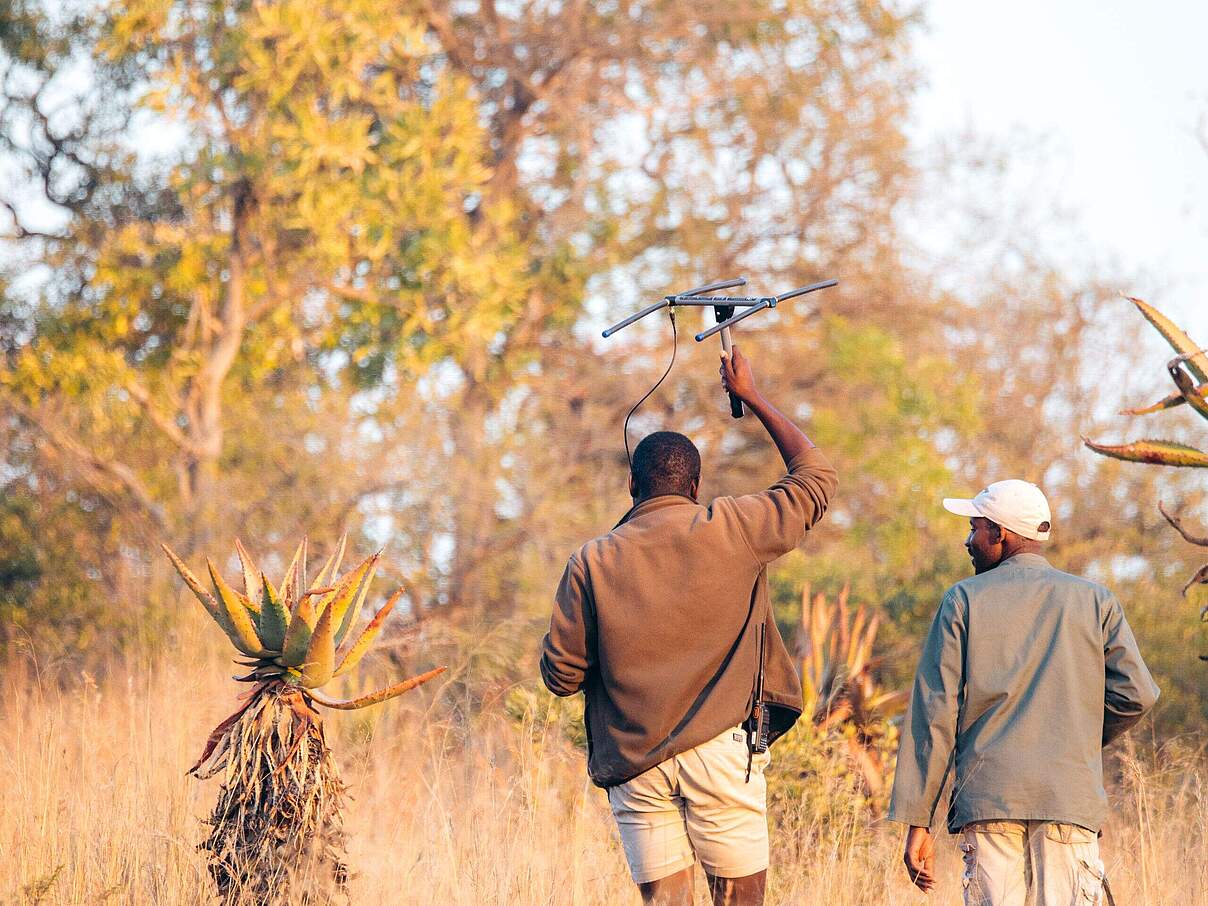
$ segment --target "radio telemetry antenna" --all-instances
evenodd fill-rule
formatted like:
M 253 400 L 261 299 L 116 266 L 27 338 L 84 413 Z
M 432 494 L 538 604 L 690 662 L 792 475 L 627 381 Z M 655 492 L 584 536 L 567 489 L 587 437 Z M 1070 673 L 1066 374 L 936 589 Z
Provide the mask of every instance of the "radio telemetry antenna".
M 732 347 L 731 327 L 760 311 L 774 309 L 782 302 L 836 285 L 839 281 L 830 279 L 794 289 L 776 296 L 716 296 L 708 294 L 746 285 L 747 281 L 743 276 L 713 283 L 684 292 L 665 296 L 658 302 L 645 308 L 604 330 L 601 335 L 606 338 L 647 316 L 665 308 L 669 309 L 674 326 L 674 309 L 681 306 L 712 307 L 717 324 L 695 335 L 695 341 L 700 342 L 720 332 L 723 350 L 728 357 Z M 736 419 L 745 414 L 741 400 L 730 393 L 731 414 Z

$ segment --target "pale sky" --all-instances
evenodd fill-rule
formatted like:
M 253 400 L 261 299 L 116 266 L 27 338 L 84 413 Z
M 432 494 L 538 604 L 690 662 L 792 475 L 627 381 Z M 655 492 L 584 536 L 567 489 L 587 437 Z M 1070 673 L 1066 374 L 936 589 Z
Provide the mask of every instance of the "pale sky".
M 1124 288 L 1164 309 L 1194 337 L 1208 344 L 1208 150 L 1197 137 L 1197 126 L 1208 120 L 1208 0 L 1152 0 L 1146 4 L 1119 0 L 1017 0 L 1011 4 L 973 0 L 930 0 L 925 10 L 929 26 L 916 48 L 929 85 L 918 97 L 913 136 L 920 144 L 971 125 L 977 133 L 1007 139 L 1022 132 L 1043 136 L 1053 153 L 1042 161 L 1065 203 L 1077 213 L 1071 228 L 1085 240 L 1077 254 L 1116 261 L 1125 273 L 1140 275 L 1138 283 Z

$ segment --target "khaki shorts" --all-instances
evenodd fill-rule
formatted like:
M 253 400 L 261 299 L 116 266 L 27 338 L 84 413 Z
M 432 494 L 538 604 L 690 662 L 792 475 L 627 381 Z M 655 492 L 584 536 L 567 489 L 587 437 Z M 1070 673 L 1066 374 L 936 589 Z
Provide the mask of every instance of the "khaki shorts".
M 715 877 L 737 878 L 755 874 L 768 868 L 769 849 L 766 813 L 766 782 L 763 773 L 770 760 L 768 753 L 754 756 L 749 783 L 746 779 L 748 753 L 745 731 L 737 726 L 698 746 L 665 761 L 626 783 L 608 789 L 608 796 L 633 880 L 639 884 L 658 880 L 692 866 L 698 858 L 706 872 Z
M 1097 906 L 1101 901 L 1104 879 L 1104 869 L 1095 832 L 1072 824 L 1031 820 L 996 820 L 970 823 L 963 828 L 960 847 L 964 855 L 964 906 Z

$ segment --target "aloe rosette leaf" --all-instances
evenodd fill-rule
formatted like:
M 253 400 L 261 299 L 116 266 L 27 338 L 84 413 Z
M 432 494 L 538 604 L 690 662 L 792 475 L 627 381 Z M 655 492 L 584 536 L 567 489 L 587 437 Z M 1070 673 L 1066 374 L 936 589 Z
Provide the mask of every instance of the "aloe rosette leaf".
M 1180 391 L 1168 395 L 1157 402 L 1147 406 L 1127 408 L 1120 411 L 1120 415 L 1137 416 L 1146 415 L 1178 407 L 1188 403 L 1188 399 L 1184 392 Z M 1208 399 L 1208 384 L 1201 384 L 1194 389 L 1194 394 L 1204 399 Z
M 401 588 L 394 593 L 361 632 L 355 641 L 343 653 L 333 677 L 346 674 L 356 666 L 364 656 L 372 645 L 393 608 L 404 592 Z
M 229 628 L 228 634 L 233 642 L 243 653 L 257 657 L 261 656 L 266 652 L 256 632 L 251 613 L 237 594 L 225 581 L 219 573 L 213 562 L 207 559 L 207 566 L 216 592 L 216 596 L 225 616 L 225 621 Z
M 243 577 L 245 593 L 249 599 L 256 600 L 261 594 L 261 580 L 260 572 L 255 565 L 254 560 L 237 537 L 234 543 L 239 560 Z
M 187 586 L 199 600 L 205 610 L 218 625 L 225 630 L 222 619 L 219 615 L 219 606 L 212 593 L 207 590 L 178 555 L 166 544 L 160 545 Z
M 1190 357 L 1186 355 L 1180 355 L 1167 364 L 1167 368 L 1170 375 L 1184 400 L 1203 418 L 1208 419 L 1208 402 L 1200 392 L 1187 372 L 1182 369 L 1185 364 L 1190 369 Z
M 316 621 L 312 596 L 304 596 L 293 610 L 285 637 L 281 660 L 282 665 L 288 667 L 299 667 L 304 663 Z
M 263 645 L 270 650 L 284 651 L 284 643 L 290 620 L 289 613 L 267 575 L 261 574 L 261 608 L 257 624 L 257 631 Z
M 346 537 L 341 537 L 309 589 L 303 592 L 308 543 L 305 537 L 296 550 L 278 590 L 239 540 L 235 545 L 245 586 L 255 590 L 250 596 L 237 591 L 227 583 L 212 560 L 206 559 L 212 589 L 206 588 L 179 556 L 166 545 L 162 546 L 173 565 L 209 615 L 226 634 L 240 655 L 235 661 L 251 671 L 235 678 L 242 682 L 288 685 L 314 703 L 345 709 L 366 707 L 392 698 L 440 674 L 444 667 L 394 685 L 375 693 L 335 705 L 316 691 L 337 675 L 345 675 L 357 666 L 376 640 L 402 593 L 401 589 L 388 600 L 348 646 L 343 643 L 364 605 L 381 557 L 380 550 L 337 578 L 346 550 Z
M 1188 368 L 1199 382 L 1208 382 L 1208 353 L 1191 339 L 1188 334 L 1153 306 L 1138 298 L 1125 296 L 1127 300 L 1131 302 L 1178 354 L 1188 357 Z
M 335 638 L 337 646 L 342 644 L 348 632 L 362 609 L 375 574 L 380 556 L 380 551 L 368 565 L 365 573 L 354 594 L 340 615 L 339 624 Z
M 304 661 L 301 665 L 300 685 L 308 689 L 318 688 L 330 680 L 334 671 L 335 649 L 335 629 L 333 608 L 329 606 L 324 609 L 310 638 Z
M 281 584 L 281 597 L 292 610 L 295 608 L 305 588 L 303 581 L 305 570 L 305 562 L 307 551 L 307 538 L 304 536 L 285 571 Z
M 342 640 L 346 624 L 356 613 L 374 577 L 381 554 L 378 552 L 364 560 L 340 581 L 333 592 L 323 598 L 320 606 L 332 611 L 333 633 L 333 641 L 338 645 Z
M 346 548 L 347 534 L 345 533 L 340 537 L 334 550 L 313 580 L 312 588 L 322 587 L 329 578 L 334 579 L 338 575 Z
M 356 710 L 384 702 L 407 692 L 433 679 L 446 671 L 447 666 L 441 666 L 378 691 L 349 700 L 336 700 L 314 690 L 309 690 L 308 694 L 315 702 L 328 708 L 339 710 Z
M 1090 450 L 1105 456 L 1131 462 L 1193 468 L 1208 468 L 1208 454 L 1196 448 L 1175 442 L 1162 440 L 1143 440 L 1121 445 L 1110 445 L 1100 444 L 1084 437 L 1083 442 Z

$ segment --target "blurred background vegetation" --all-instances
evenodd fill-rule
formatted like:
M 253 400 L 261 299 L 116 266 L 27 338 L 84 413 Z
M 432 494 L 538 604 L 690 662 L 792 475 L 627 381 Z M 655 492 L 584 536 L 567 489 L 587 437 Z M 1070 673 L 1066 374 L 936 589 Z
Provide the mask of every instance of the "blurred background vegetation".
M 8 181 L 0 307 L 0 642 L 47 673 L 102 669 L 117 649 L 142 658 L 191 612 L 156 545 L 164 539 L 188 557 L 229 552 L 233 535 L 270 560 L 303 531 L 325 549 L 346 528 L 359 551 L 386 548 L 382 586 L 407 585 L 384 656 L 415 672 L 437 661 L 456 663 L 456 698 L 472 707 L 536 708 L 535 651 L 564 559 L 582 540 L 607 530 L 628 505 L 621 419 L 667 361 L 671 331 L 653 319 L 605 344 L 597 328 L 668 291 L 744 273 L 757 291 L 777 291 L 834 276 L 840 287 L 785 306 L 736 332 L 770 397 L 800 418 L 841 470 L 841 496 L 803 549 L 775 565 L 772 588 L 787 636 L 802 622 L 803 588 L 836 599 L 843 587 L 881 621 L 872 676 L 887 689 L 909 680 L 920 638 L 945 586 L 968 573 L 963 523 L 943 512 L 938 501 L 1010 475 L 1040 482 L 1056 505 L 1053 563 L 1116 588 L 1164 693 L 1150 730 L 1163 738 L 1202 727 L 1207 710 L 1194 607 L 1178 596 L 1197 551 L 1167 528 L 1155 505 L 1165 498 L 1195 526 L 1206 510 L 1202 476 L 1099 459 L 1078 438 L 1136 434 L 1115 412 L 1127 399 L 1164 394 L 1160 353 L 1138 341 L 1145 326 L 1115 290 L 1131 288 L 1127 272 L 1085 281 L 1048 254 L 1037 230 L 1049 213 L 1008 196 L 1004 157 L 972 139 L 924 159 L 905 134 L 919 75 L 911 52 L 921 15 L 875 0 L 531 0 L 274 0 L 130 0 L 121 4 L 12 0 L 0 6 L 0 138 Z M 754 490 L 777 477 L 778 460 L 755 420 L 731 421 L 717 384 L 714 346 L 689 341 L 699 316 L 683 313 L 678 369 L 634 420 L 634 437 L 661 427 L 687 432 L 703 448 L 705 497 Z M 960 282 L 915 243 L 920 211 L 964 223 Z M 1009 243 L 985 227 L 985 211 L 1001 204 L 1018 220 Z M 1191 430 L 1187 413 L 1166 413 L 1164 434 Z

